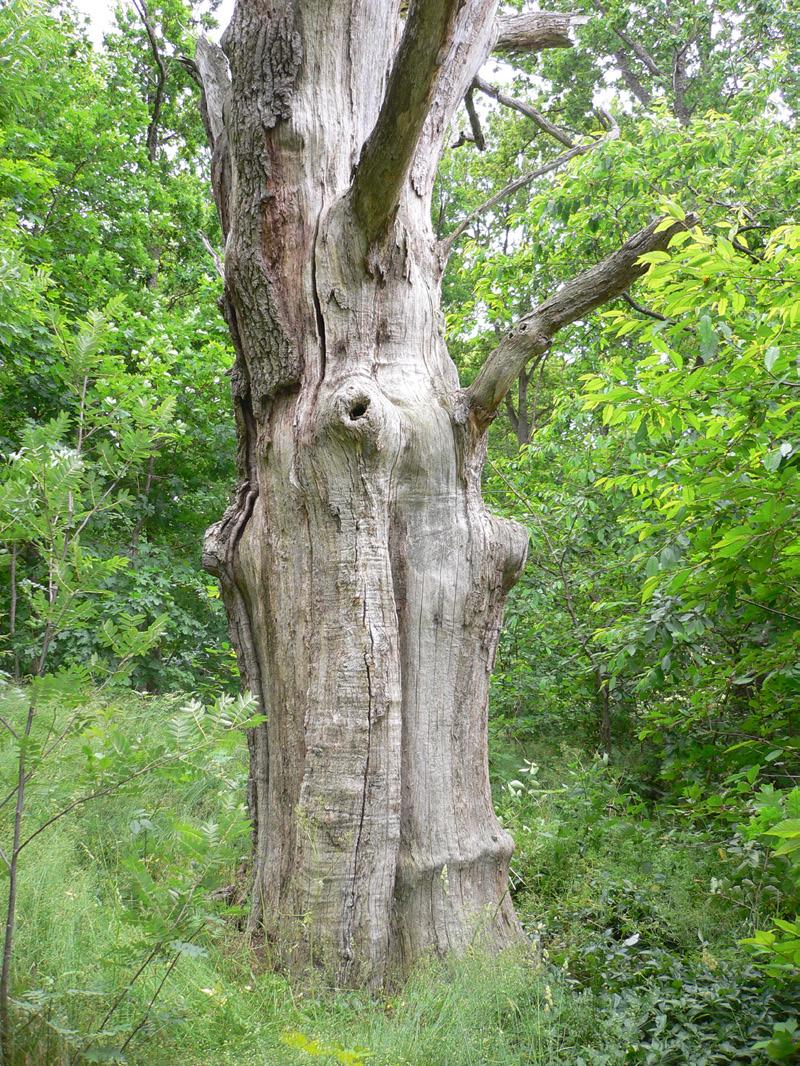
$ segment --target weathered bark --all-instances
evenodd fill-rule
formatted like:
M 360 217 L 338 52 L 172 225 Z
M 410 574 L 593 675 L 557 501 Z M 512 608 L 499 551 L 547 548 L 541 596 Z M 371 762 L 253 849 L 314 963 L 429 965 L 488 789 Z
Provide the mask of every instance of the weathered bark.
M 239 0 L 223 44 L 231 69 L 216 48 L 202 41 L 195 66 L 204 87 L 204 115 L 213 150 L 212 181 L 226 239 L 224 310 L 237 353 L 231 381 L 239 436 L 240 487 L 235 502 L 207 535 L 204 564 L 219 577 L 245 684 L 255 693 L 269 721 L 250 735 L 250 805 L 255 830 L 251 930 L 263 933 L 271 957 L 295 969 L 318 964 L 340 983 L 379 985 L 427 953 L 463 949 L 477 937 L 498 948 L 521 935 L 506 887 L 512 842 L 493 814 L 487 768 L 487 698 L 504 598 L 524 564 L 528 536 L 522 527 L 488 514 L 479 493 L 488 413 L 476 418 L 444 345 L 438 295 L 445 256 L 430 227 L 431 191 L 447 125 L 496 36 L 493 0 L 412 4 L 403 30 L 398 3 L 384 0 Z
M 486 753 L 486 701 L 503 599 L 524 561 L 527 537 L 521 528 L 488 515 L 480 499 L 481 442 L 466 420 L 457 378 L 442 341 L 438 299 L 441 263 L 430 226 L 430 192 L 446 124 L 488 47 L 493 4 L 454 5 L 429 32 L 442 35 L 435 48 L 419 33 L 398 47 L 405 63 L 417 63 L 416 96 L 403 89 L 402 68 L 389 77 L 401 26 L 396 5 L 352 3 L 335 18 L 328 4 L 239 3 L 224 43 L 233 75 L 230 93 L 210 74 L 219 57 L 205 44 L 198 56 L 215 159 L 215 188 L 226 233 L 226 311 L 237 351 L 233 383 L 239 430 L 242 485 L 237 501 L 206 539 L 206 565 L 220 576 L 245 682 L 259 697 L 269 722 L 251 736 L 251 806 L 256 830 L 251 928 L 264 930 L 271 952 L 291 965 L 322 964 L 339 982 L 377 984 L 427 952 L 464 948 L 476 935 L 502 946 L 519 934 L 505 885 L 512 843 L 491 810 Z
M 570 48 L 573 44 L 572 30 L 578 25 L 586 21 L 586 17 L 555 12 L 539 12 L 535 11 L 503 16 L 498 19 L 494 46 L 497 50 L 512 53 L 530 53 L 552 48 Z

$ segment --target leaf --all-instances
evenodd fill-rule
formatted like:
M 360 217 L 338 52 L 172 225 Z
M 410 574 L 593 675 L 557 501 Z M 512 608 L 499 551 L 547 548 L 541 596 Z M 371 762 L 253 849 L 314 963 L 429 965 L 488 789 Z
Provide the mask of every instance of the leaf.
M 779 918 L 773 918 L 773 924 L 779 929 L 796 937 L 800 937 L 800 922 L 789 922 Z
M 800 839 L 789 839 L 775 848 L 774 854 L 780 857 L 795 853 L 795 852 L 800 851 Z
M 644 253 L 638 257 L 638 262 L 645 264 L 654 264 L 670 262 L 672 257 L 666 252 L 659 250 Z M 671 221 L 669 225 L 673 224 Z
M 647 578 L 642 587 L 641 598 L 642 603 L 648 602 L 652 597 L 660 581 L 660 574 L 655 575 Z
M 800 837 L 800 818 L 794 818 L 785 820 L 779 823 L 771 829 L 767 831 L 767 835 L 782 837 Z
M 700 353 L 704 362 L 709 362 L 714 356 L 718 347 L 718 339 L 710 318 L 707 314 L 701 316 L 698 325 L 698 335 L 700 343 Z
M 189 942 L 181 941 L 171 941 L 170 946 L 171 950 L 176 954 L 183 955 L 192 958 L 200 958 L 207 955 L 206 949 L 200 945 Z
M 664 208 L 672 218 L 682 221 L 686 220 L 686 213 L 677 201 L 665 198 L 662 202 Z
M 769 452 L 764 458 L 763 462 L 764 466 L 768 471 L 773 473 L 777 471 L 784 457 L 783 453 L 780 447 L 778 447 Z

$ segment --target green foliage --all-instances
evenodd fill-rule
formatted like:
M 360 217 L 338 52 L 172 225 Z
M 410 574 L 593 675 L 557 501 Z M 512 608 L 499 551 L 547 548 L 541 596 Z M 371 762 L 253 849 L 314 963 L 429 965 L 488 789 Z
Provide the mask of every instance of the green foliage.
M 58 332 L 58 360 L 53 369 L 62 388 L 76 397 L 74 421 L 65 411 L 48 423 L 29 423 L 22 431 L 19 449 L 10 455 L 0 478 L 0 560 L 10 576 L 10 647 L 2 650 L 13 662 L 15 675 L 32 674 L 40 681 L 54 654 L 65 665 L 76 660 L 70 653 L 59 654 L 59 645 L 68 645 L 76 629 L 97 626 L 97 645 L 111 656 L 113 673 L 119 678 L 129 663 L 155 643 L 167 617 L 158 616 L 142 631 L 143 615 L 102 620 L 102 599 L 107 595 L 109 582 L 129 563 L 127 557 L 87 546 L 90 533 L 100 526 L 107 541 L 112 543 L 129 498 L 125 485 L 165 438 L 174 404 L 168 399 L 156 403 L 104 348 L 111 328 L 104 318 L 92 313 L 72 337 Z M 100 665 L 96 654 L 83 664 L 91 669 Z
M 84 690 L 65 702 L 63 688 L 39 692 L 40 716 L 48 719 L 59 739 L 59 758 L 43 772 L 32 760 L 25 846 L 30 854 L 21 876 L 21 915 L 17 953 L 21 958 L 14 991 L 14 1013 L 25 1022 L 17 1039 L 39 1048 L 40 1061 L 62 1061 L 61 1056 L 78 1054 L 81 1061 L 128 1061 L 127 1046 L 151 1034 L 166 1018 L 153 994 L 162 978 L 179 967 L 203 960 L 221 931 L 223 917 L 234 923 L 239 912 L 227 888 L 247 853 L 251 833 L 243 802 L 245 774 L 242 731 L 256 724 L 251 699 L 224 697 L 211 706 L 171 699 L 158 702 L 123 695 L 109 698 Z M 6 684 L 0 690 L 0 712 L 8 725 L 17 726 L 33 694 Z M 16 768 L 14 745 L 7 730 L 0 754 L 0 772 L 7 778 Z
M 299 1051 L 310 1057 L 322 1057 L 331 1059 L 346 1066 L 363 1066 L 370 1053 L 367 1049 L 358 1048 L 350 1050 L 337 1045 L 328 1044 L 305 1037 L 301 1032 L 291 1031 L 283 1034 L 282 1039 L 286 1046 Z
M 757 915 L 758 888 L 744 886 L 737 904 L 711 886 L 733 863 L 732 845 L 723 859 L 712 835 L 676 825 L 670 812 L 655 817 L 630 796 L 630 771 L 600 759 L 588 761 L 573 749 L 533 748 L 540 769 L 500 751 L 509 770 L 495 776 L 498 809 L 518 842 L 514 883 L 515 902 L 535 950 L 488 960 L 477 947 L 464 958 L 423 964 L 400 990 L 380 996 L 294 983 L 265 969 L 235 929 L 241 913 L 227 886 L 238 881 L 250 838 L 242 804 L 247 755 L 231 720 L 243 728 L 252 712 L 246 704 L 204 707 L 176 699 L 134 697 L 123 693 L 108 699 L 84 699 L 85 731 L 66 747 L 64 760 L 32 797 L 31 818 L 34 825 L 80 792 L 77 776 L 92 773 L 98 782 L 117 780 L 118 761 L 150 770 L 108 794 L 76 808 L 35 840 L 21 887 L 20 972 L 16 1009 L 27 1016 L 30 1046 L 44 1048 L 40 1060 L 57 1062 L 65 1047 L 83 1047 L 94 1058 L 116 1054 L 145 1015 L 148 1020 L 124 1048 L 122 1061 L 145 1064 L 271 1061 L 291 1064 L 350 1061 L 387 1066 L 593 1066 L 597 1064 L 765 1062 L 767 1053 L 752 1047 L 788 1040 L 795 997 L 784 985 L 766 985 L 737 942 Z M 124 997 L 107 1023 L 103 1019 L 123 991 Z M 148 965 L 131 985 L 131 977 L 146 959 Z M 148 1004 L 169 970 L 152 1010 Z
M 38 0 L 15 0 L 0 11 L 0 398 L 3 409 L 0 452 L 17 453 L 29 439 L 27 421 L 54 426 L 67 418 L 71 448 L 80 419 L 94 420 L 83 457 L 98 484 L 125 451 L 131 461 L 119 483 L 116 519 L 94 520 L 81 542 L 95 561 L 127 558 L 128 566 L 108 569 L 104 591 L 141 627 L 160 625 L 159 641 L 130 668 L 133 684 L 162 690 L 197 686 L 216 691 L 218 669 L 228 687 L 236 685 L 230 650 L 217 652 L 225 639 L 222 604 L 209 598 L 199 565 L 202 530 L 224 510 L 234 463 L 234 429 L 227 398 L 228 338 L 216 306 L 220 282 L 202 240 L 219 241 L 218 224 L 206 190 L 204 137 L 191 81 L 176 57 L 191 49 L 191 35 L 210 17 L 177 0 L 148 6 L 149 18 L 167 73 L 155 129 L 152 81 L 155 60 L 138 14 L 126 8 L 103 53 L 92 50 L 74 11 Z M 97 611 L 71 626 L 52 650 L 58 661 L 88 662 L 108 655 L 108 636 L 96 623 Z M 15 639 L 0 646 L 5 668 L 16 654 L 21 669 L 30 669 L 31 637 L 27 627 L 28 602 L 19 601 Z M 8 581 L 0 580 L 0 616 L 10 617 L 12 596 Z M 84 397 L 78 347 L 87 344 L 89 389 Z M 99 333 L 100 308 L 108 321 Z M 133 461 L 132 449 L 139 447 L 142 461 Z
M 640 1023 L 654 1041 L 630 1052 L 631 1061 L 736 1061 L 726 1029 L 741 997 L 753 1019 L 752 1031 L 733 1040 L 738 1057 L 795 1055 L 792 1014 L 780 1004 L 796 996 L 797 854 L 792 828 L 799 771 L 800 611 L 797 575 L 798 321 L 796 24 L 781 4 L 741 12 L 725 4 L 604 4 L 578 32 L 578 46 L 519 62 L 509 93 L 540 108 L 575 141 L 598 131 L 591 105 L 613 92 L 619 135 L 477 215 L 459 242 L 444 283 L 450 341 L 464 379 L 470 380 L 508 325 L 659 213 L 671 224 L 692 212 L 700 221 L 648 258 L 649 272 L 624 300 L 559 334 L 550 352 L 528 369 L 491 431 L 484 492 L 492 508 L 529 525 L 529 565 L 510 598 L 497 661 L 490 725 L 495 746 L 511 743 L 528 756 L 531 743 L 603 747 L 623 772 L 616 801 L 634 824 L 657 816 L 681 834 L 700 833 L 717 856 L 704 890 L 733 908 L 738 921 L 713 951 L 722 961 L 713 978 L 693 965 L 688 941 L 679 950 L 662 941 L 639 970 L 645 933 L 633 923 L 591 945 L 575 979 L 598 994 L 606 984 L 638 1000 L 646 984 L 654 996 Z M 492 109 L 484 118 L 487 151 L 461 146 L 446 159 L 434 222 L 444 234 L 510 180 L 555 159 L 563 149 L 513 112 Z M 498 800 L 519 842 L 513 868 L 518 895 L 539 890 L 531 865 L 541 848 L 542 821 L 505 811 L 519 801 L 502 792 Z M 608 908 L 642 908 L 641 889 L 629 872 L 605 887 L 585 872 Z M 566 836 L 544 855 L 549 867 L 563 871 L 589 844 Z M 505 752 L 496 753 L 495 768 L 523 798 L 530 786 Z M 572 889 L 561 873 L 554 879 L 553 904 Z M 588 908 L 586 924 L 612 922 Z M 682 1015 L 698 1021 L 695 1034 L 682 1029 Z M 621 948 L 623 929 L 641 941 Z
M 613 360 L 601 377 L 588 377 L 586 406 L 601 409 L 604 424 L 618 426 L 637 443 L 626 472 L 600 481 L 614 490 L 627 489 L 632 497 L 620 521 L 641 546 L 637 559 L 646 560 L 640 614 L 674 619 L 660 669 L 643 683 L 662 685 L 682 661 L 699 686 L 696 699 L 676 701 L 671 715 L 664 706 L 652 720 L 659 731 L 690 723 L 696 737 L 704 727 L 730 738 L 731 766 L 767 761 L 779 773 L 795 749 L 798 672 L 798 622 L 796 586 L 797 472 L 792 456 L 800 422 L 789 353 L 798 345 L 798 302 L 790 293 L 797 267 L 795 227 L 781 227 L 764 239 L 757 259 L 732 247 L 729 237 L 681 234 L 674 254 L 655 264 L 646 279 L 653 306 L 665 319 L 644 324 L 616 311 L 605 317 L 617 334 L 639 335 L 654 353 L 641 360 Z M 710 630 L 726 644 L 711 661 L 707 654 Z M 625 624 L 602 635 L 623 643 Z M 783 352 L 787 354 L 776 375 L 773 371 Z
M 616 768 L 604 757 L 587 764 L 567 748 L 561 753 L 546 749 L 538 757 L 545 771 L 529 762 L 522 767 L 518 779 L 499 783 L 498 807 L 519 844 L 514 863 L 516 904 L 560 980 L 591 1003 L 597 1033 L 576 1062 L 597 1063 L 724 1063 L 752 1061 L 755 1043 L 768 1040 L 794 1007 L 794 991 L 782 981 L 765 987 L 760 972 L 734 948 L 735 929 L 752 927 L 759 915 L 761 887 L 740 877 L 740 893 L 733 899 L 721 890 L 723 870 L 733 857 L 733 848 L 715 847 L 715 834 L 676 826 L 672 815 L 651 812 L 631 795 L 632 767 Z

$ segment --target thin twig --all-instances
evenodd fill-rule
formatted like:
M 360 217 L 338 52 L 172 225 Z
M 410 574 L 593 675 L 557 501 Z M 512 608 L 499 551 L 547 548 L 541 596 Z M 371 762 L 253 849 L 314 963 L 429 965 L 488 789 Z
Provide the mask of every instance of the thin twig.
M 638 302 L 626 291 L 621 294 L 623 300 L 636 311 L 646 316 L 659 321 L 670 322 L 674 320 L 658 312 L 648 308 Z
M 453 246 L 476 218 L 540 177 L 544 176 L 562 167 L 573 159 L 590 151 L 618 137 L 619 131 L 615 126 L 609 133 L 590 142 L 577 145 L 543 166 L 514 179 L 467 215 L 457 227 L 438 244 L 445 256 L 450 253 Z
M 494 99 L 504 107 L 516 110 L 529 118 L 542 130 L 569 149 L 574 147 L 574 141 L 567 132 L 553 123 L 542 113 L 527 103 L 514 98 L 477 76 L 473 81 L 473 87 Z

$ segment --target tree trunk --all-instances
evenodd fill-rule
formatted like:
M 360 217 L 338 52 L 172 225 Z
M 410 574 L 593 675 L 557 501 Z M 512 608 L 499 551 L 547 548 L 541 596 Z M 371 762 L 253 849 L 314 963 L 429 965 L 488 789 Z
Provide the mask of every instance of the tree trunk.
M 219 576 L 245 684 L 257 695 L 268 721 L 250 735 L 250 803 L 255 837 L 251 931 L 263 931 L 271 957 L 295 970 L 318 965 L 341 984 L 380 985 L 427 953 L 463 949 L 478 938 L 495 949 L 521 936 L 506 885 L 512 842 L 492 812 L 487 763 L 487 699 L 504 598 L 525 563 L 527 532 L 486 512 L 480 489 L 487 426 L 509 383 L 556 329 L 602 301 L 598 288 L 629 285 L 645 242 L 580 284 L 574 314 L 565 310 L 566 288 L 495 351 L 471 390 L 462 390 L 443 341 L 439 288 L 447 250 L 431 232 L 431 191 L 448 124 L 494 41 L 506 40 L 494 20 L 495 0 L 412 0 L 404 26 L 395 0 L 239 0 L 222 44 L 226 55 L 201 39 L 194 68 L 203 87 L 203 111 L 212 148 L 212 182 L 226 240 L 224 309 L 237 355 L 231 378 L 239 439 L 240 487 L 235 502 L 206 536 L 204 564 Z M 566 16 L 554 16 L 555 36 L 537 21 L 538 46 L 564 46 Z
M 304 5 L 302 35 L 289 6 L 263 17 L 257 4 L 239 4 L 225 42 L 234 81 L 226 112 L 229 159 L 215 153 L 216 184 L 227 234 L 225 311 L 238 352 L 233 381 L 243 482 L 236 503 L 206 537 L 206 565 L 220 576 L 245 683 L 256 693 L 269 720 L 250 737 L 250 801 L 256 832 L 251 929 L 263 929 L 271 953 L 294 968 L 319 964 L 340 983 L 378 985 L 426 953 L 462 949 L 478 937 L 502 947 L 520 934 L 506 886 L 512 842 L 493 814 L 488 777 L 486 719 L 488 692 L 504 597 L 523 565 L 528 538 L 523 528 L 488 515 L 479 492 L 485 438 L 468 421 L 456 372 L 443 343 L 439 291 L 442 268 L 430 224 L 429 196 L 444 120 L 427 124 L 428 150 L 418 158 L 418 192 L 409 182 L 387 233 L 369 244 L 348 192 L 353 168 L 377 116 L 400 22 L 392 4 L 353 5 L 354 26 Z

